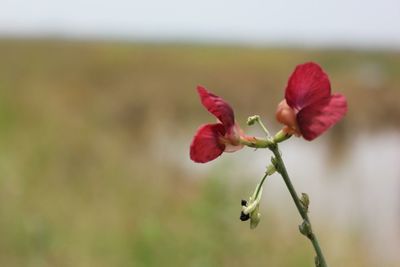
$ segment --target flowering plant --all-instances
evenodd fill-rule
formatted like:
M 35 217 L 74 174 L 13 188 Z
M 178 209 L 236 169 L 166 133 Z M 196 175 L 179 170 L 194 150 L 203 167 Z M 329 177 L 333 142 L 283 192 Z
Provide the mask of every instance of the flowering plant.
M 242 208 L 240 217 L 241 221 L 250 221 L 250 227 L 255 228 L 260 220 L 259 206 L 262 194 L 262 187 L 267 177 L 277 172 L 281 175 L 289 191 L 303 222 L 299 227 L 300 232 L 310 240 L 316 252 L 315 263 L 317 267 L 326 267 L 327 265 L 315 233 L 313 232 L 308 214 L 309 198 L 304 192 L 300 198 L 294 188 L 288 174 L 277 144 L 288 139 L 292 136 L 302 137 L 306 140 L 310 141 L 315 139 L 343 118 L 347 111 L 347 100 L 342 94 L 332 94 L 330 82 L 327 75 L 318 64 L 310 62 L 297 66 L 289 79 L 286 87 L 284 99 L 277 105 L 276 120 L 284 125 L 281 131 L 272 137 L 258 115 L 249 117 L 247 121 L 248 125 L 258 124 L 266 134 L 266 138 L 261 138 L 245 135 L 243 131 L 235 121 L 234 112 L 232 108 L 226 101 L 210 92 L 202 86 L 198 86 L 197 90 L 203 105 L 208 111 L 218 119 L 218 123 L 210 124 L 205 124 L 199 127 L 190 146 L 190 157 L 194 162 L 205 163 L 214 160 L 224 152 L 232 152 L 237 151 L 246 146 L 254 148 L 269 148 L 274 155 L 271 160 L 271 164 L 267 168 L 264 175 L 249 199 L 241 202 Z

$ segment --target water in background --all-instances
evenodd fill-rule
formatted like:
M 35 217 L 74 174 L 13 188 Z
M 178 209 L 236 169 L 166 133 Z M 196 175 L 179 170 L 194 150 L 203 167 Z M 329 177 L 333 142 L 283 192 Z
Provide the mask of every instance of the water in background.
M 400 158 L 400 135 L 398 131 L 390 130 L 374 133 L 358 133 L 351 136 L 347 139 L 331 141 L 331 137 L 324 136 L 311 143 L 303 140 L 290 140 L 281 145 L 283 157 L 298 192 L 307 192 L 311 199 L 310 213 L 318 233 L 322 235 L 324 240 L 327 244 L 330 257 L 340 257 L 349 248 L 344 245 L 349 235 L 355 234 L 365 246 L 368 260 L 372 265 L 380 265 L 389 266 L 400 261 L 398 250 L 400 243 L 400 168 L 398 162 Z M 271 155 L 261 151 L 254 152 L 251 148 L 236 155 L 224 154 L 223 158 L 206 166 L 195 166 L 185 157 L 179 158 L 181 165 L 189 172 L 199 172 L 200 176 L 215 169 L 221 169 L 226 168 L 230 181 L 235 180 L 255 186 L 262 175 L 267 161 Z M 264 191 L 263 214 L 268 221 L 270 208 L 280 212 L 274 216 L 279 217 L 280 224 L 286 227 L 292 227 L 301 220 L 296 213 L 294 204 L 290 200 L 290 196 L 278 174 L 268 179 Z M 167 155 L 175 154 L 175 145 L 165 149 Z M 250 195 L 251 191 L 243 190 L 244 196 Z M 183 148 L 178 155 L 186 153 Z M 249 177 L 248 181 L 243 181 L 244 177 Z
M 320 63 L 331 76 L 333 91 L 345 93 L 349 101 L 349 112 L 344 121 L 312 143 L 294 137 L 281 145 L 284 158 L 298 192 L 307 192 L 311 199 L 310 215 L 331 266 L 398 266 L 400 262 L 398 251 L 400 244 L 400 165 L 400 130 L 400 54 L 385 52 L 285 50 L 281 49 L 164 45 L 26 40 L 1 40 L 0 45 L 0 205 L 0 265 L 11 266 L 312 266 L 313 258 L 311 246 L 298 232 L 299 218 L 280 177 L 276 174 L 267 181 L 262 206 L 262 221 L 255 232 L 238 220 L 240 199 L 248 197 L 264 170 L 269 154 L 261 150 L 254 152 L 250 149 L 226 155 L 211 163 L 202 165 L 192 163 L 188 156 L 188 147 L 194 132 L 199 124 L 215 121 L 200 104 L 194 88 L 200 82 L 231 103 L 235 110 L 237 120 L 249 134 L 262 134 L 243 126 L 248 115 L 260 114 L 272 130 L 280 129 L 273 117 L 276 105 L 281 100 L 287 78 L 296 64 L 311 60 Z

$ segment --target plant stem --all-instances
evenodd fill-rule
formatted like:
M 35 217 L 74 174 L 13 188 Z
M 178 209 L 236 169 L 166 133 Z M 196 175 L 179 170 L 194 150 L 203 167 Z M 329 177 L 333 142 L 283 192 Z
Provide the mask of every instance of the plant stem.
M 260 126 L 261 127 L 268 138 L 271 136 L 268 130 L 263 123 L 260 118 L 259 116 L 256 121 L 257 121 Z
M 267 148 L 272 145 L 273 145 L 273 142 L 270 140 L 268 140 L 260 138 L 254 137 L 250 137 L 252 138 L 241 138 L 240 141 L 241 144 L 249 147 L 256 148 Z
M 264 182 L 269 175 L 270 174 L 266 173 L 265 174 L 261 180 L 257 188 L 256 193 L 254 199 L 257 199 L 262 187 Z
M 278 143 L 282 142 L 290 138 L 291 135 L 282 130 L 276 134 L 273 138 L 271 138 L 268 131 L 261 121 L 259 116 L 253 116 L 250 121 L 258 122 L 263 129 L 267 136 L 267 139 L 255 138 L 256 137 L 248 138 L 241 138 L 240 142 L 244 145 L 255 148 L 269 148 L 273 153 L 275 157 L 272 163 L 275 165 L 276 171 L 280 173 L 282 177 L 303 220 L 303 223 L 299 226 L 300 232 L 308 238 L 311 242 L 317 255 L 315 258 L 315 263 L 316 267 L 327 267 L 327 265 L 320 246 L 316 236 L 312 230 L 311 223 L 307 213 L 308 211 L 308 203 L 302 202 L 299 198 L 290 179 L 280 153 Z M 265 180 L 269 173 L 266 173 L 257 189 L 256 196 L 257 197 Z
M 311 223 L 307 213 L 307 209 L 303 205 L 300 200 L 296 192 L 287 172 L 286 168 L 279 151 L 278 144 L 269 147 L 275 156 L 277 166 L 277 170 L 281 175 L 286 185 L 301 216 L 304 221 L 304 223 L 307 227 L 306 232 L 301 232 L 306 235 L 311 242 L 317 255 L 316 262 L 316 267 L 327 267 L 327 265 L 322 252 L 316 236 L 313 232 L 311 227 Z
M 265 172 L 265 174 L 258 185 L 255 195 L 254 199 L 258 199 L 257 198 L 260 192 L 263 185 L 263 184 L 268 176 L 270 176 L 276 172 L 276 169 L 274 165 L 272 164 L 268 166 Z

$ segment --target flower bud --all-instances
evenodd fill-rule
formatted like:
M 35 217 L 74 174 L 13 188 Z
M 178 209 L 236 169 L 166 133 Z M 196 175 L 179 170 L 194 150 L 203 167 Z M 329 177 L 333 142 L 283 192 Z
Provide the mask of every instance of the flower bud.
M 302 197 L 301 195 L 300 201 L 302 204 L 302 205 L 305 210 L 306 213 L 308 210 L 309 204 L 310 202 L 309 197 L 306 193 L 302 193 Z
M 261 214 L 259 212 L 259 206 L 258 204 L 256 208 L 250 215 L 250 227 L 251 229 L 255 229 L 258 225 L 260 221 L 261 217 Z
M 252 125 L 260 119 L 260 116 L 259 115 L 256 115 L 248 117 L 247 121 L 247 125 L 251 126 Z

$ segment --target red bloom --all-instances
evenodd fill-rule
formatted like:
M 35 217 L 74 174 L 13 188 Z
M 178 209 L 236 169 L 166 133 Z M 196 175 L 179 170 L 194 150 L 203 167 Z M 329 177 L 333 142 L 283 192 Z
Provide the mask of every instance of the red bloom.
M 235 122 L 233 110 L 229 104 L 219 97 L 206 90 L 204 87 L 198 86 L 197 90 L 203 105 L 207 110 L 217 118 L 219 122 L 212 124 L 206 124 L 199 127 L 192 141 L 190 148 L 190 156 L 193 161 L 200 163 L 204 163 L 212 160 L 218 157 L 224 152 L 233 152 L 239 150 L 244 146 L 240 144 L 240 138 L 242 134 L 241 130 Z
M 285 92 L 285 98 L 278 106 L 276 114 L 277 120 L 283 124 L 285 124 L 284 131 L 290 134 L 294 134 L 297 136 L 302 136 L 307 140 L 311 141 L 320 135 L 339 121 L 347 113 L 347 102 L 344 96 L 340 94 L 335 94 L 331 95 L 331 88 L 329 78 L 318 64 L 311 62 L 300 65 L 298 65 L 290 77 Z

